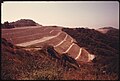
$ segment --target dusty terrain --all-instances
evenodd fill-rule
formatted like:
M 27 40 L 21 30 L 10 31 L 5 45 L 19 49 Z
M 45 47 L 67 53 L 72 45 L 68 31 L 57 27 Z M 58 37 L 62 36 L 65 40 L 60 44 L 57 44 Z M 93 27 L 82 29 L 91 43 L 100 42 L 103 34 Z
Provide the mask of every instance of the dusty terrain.
M 117 80 L 118 78 L 119 67 L 118 66 L 119 61 L 118 55 L 119 57 L 119 34 L 118 29 L 110 28 L 112 27 L 98 29 L 97 31 L 93 29 L 79 28 L 66 28 L 58 26 L 48 26 L 36 25 L 36 23 L 32 21 L 31 26 L 29 21 L 29 23 L 27 23 L 21 24 L 21 20 L 14 22 L 16 27 L 14 28 L 9 28 L 10 25 L 7 23 L 8 28 L 3 28 L 1 29 L 2 33 L 2 39 L 1 46 L 2 44 L 1 58 L 2 56 L 1 63 L 2 68 L 1 73 L 1 78 L 4 80 Z M 22 23 L 24 20 L 25 22 L 27 21 L 23 19 Z
M 2 29 L 2 38 L 4 38 L 14 44 L 18 46 L 27 47 L 43 47 L 45 45 L 52 45 L 58 53 L 62 54 L 63 53 L 69 53 L 67 54 L 74 58 L 76 58 L 79 53 L 79 51 L 81 47 L 80 47 L 76 44 L 74 43 L 76 42 L 75 39 L 74 39 L 69 35 L 65 32 L 64 32 L 60 29 L 62 29 L 62 27 L 46 26 L 34 26 L 29 28 L 27 27 L 16 28 L 8 29 Z M 91 54 L 88 51 L 88 53 L 86 52 L 87 55 Z M 90 60 L 89 61 L 93 60 L 95 57 L 94 55 L 94 58 Z M 85 50 L 84 47 L 83 49 Z

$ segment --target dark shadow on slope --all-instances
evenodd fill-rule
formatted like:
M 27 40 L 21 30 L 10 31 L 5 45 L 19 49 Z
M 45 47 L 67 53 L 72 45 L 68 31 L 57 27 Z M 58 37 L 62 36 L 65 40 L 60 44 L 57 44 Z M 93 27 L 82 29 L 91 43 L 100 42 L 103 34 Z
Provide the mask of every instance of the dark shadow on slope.
M 61 63 L 67 67 L 69 64 L 69 67 L 70 66 L 74 66 L 72 67 L 76 69 L 80 68 L 79 65 L 75 59 L 71 57 L 66 54 L 62 54 L 60 55 L 59 53 L 55 51 L 53 46 L 47 45 L 44 47 L 49 55 L 53 58 L 57 59 L 61 62 L 63 62 Z M 67 63 L 66 62 L 68 63 L 68 65 L 65 64 Z
M 52 57 L 58 59 L 60 59 L 60 55 L 54 50 L 54 47 L 50 46 L 48 46 L 47 49 L 48 54 Z

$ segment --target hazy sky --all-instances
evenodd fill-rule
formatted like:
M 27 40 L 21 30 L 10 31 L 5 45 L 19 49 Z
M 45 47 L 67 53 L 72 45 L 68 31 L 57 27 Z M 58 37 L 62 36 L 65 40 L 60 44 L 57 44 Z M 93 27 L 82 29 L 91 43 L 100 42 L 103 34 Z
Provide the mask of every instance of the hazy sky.
M 69 1 L 70 2 L 66 1 L 67 2 L 63 1 L 60 2 L 56 1 L 50 1 L 32 2 L 34 1 L 28 2 L 18 2 L 13 1 L 9 2 L 6 2 L 2 3 L 2 13 L 1 15 L 2 19 L 2 23 L 6 21 L 12 22 L 20 19 L 31 19 L 40 24 L 45 25 L 54 25 L 70 27 L 85 27 L 94 28 L 107 27 L 109 26 L 119 28 L 119 2 L 115 1 L 75 1 L 77 2 Z

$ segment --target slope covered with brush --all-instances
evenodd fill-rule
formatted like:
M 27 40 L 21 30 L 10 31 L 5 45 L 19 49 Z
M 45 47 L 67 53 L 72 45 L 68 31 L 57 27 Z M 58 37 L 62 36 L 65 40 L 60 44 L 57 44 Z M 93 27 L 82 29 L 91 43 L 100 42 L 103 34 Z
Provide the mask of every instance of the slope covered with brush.
M 104 34 L 97 31 L 93 29 L 78 28 L 74 29 L 64 28 L 62 30 L 64 31 L 73 37 L 77 42 L 79 46 L 84 47 L 94 54 L 99 55 L 103 55 L 107 56 L 106 55 L 110 56 L 113 55 L 113 56 L 117 54 L 118 54 L 119 44 L 119 40 L 114 38 L 114 37 L 109 36 L 108 34 Z M 115 33 L 119 34 L 119 32 L 117 32 Z M 117 37 L 119 37 L 118 35 Z
M 47 45 L 40 50 L 38 50 L 26 51 L 24 48 L 18 47 L 15 46 L 4 39 L 2 37 L 1 47 L 2 45 L 1 62 L 1 79 L 4 80 L 114 80 L 118 79 L 118 77 L 116 73 L 112 73 L 110 74 L 106 72 L 100 67 L 94 63 L 80 63 L 78 64 L 76 60 L 71 57 L 67 56 L 67 54 L 63 54 L 61 55 L 56 52 L 52 46 L 47 46 Z
M 65 76 L 63 75 L 66 70 L 70 69 L 70 68 L 74 70 L 79 69 L 79 66 L 77 62 L 72 58 L 66 55 L 67 54 L 60 55 L 55 51 L 53 47 L 49 46 L 46 46 L 42 49 L 41 50 L 27 51 L 20 47 L 17 47 L 10 43 L 4 39 L 2 39 L 2 51 L 1 58 L 2 56 L 1 65 L 2 68 L 1 73 L 1 78 L 4 80 L 56 80 L 63 79 L 61 78 Z
M 119 32 L 116 32 L 116 37 L 117 37 L 116 39 L 114 36 L 110 36 L 112 35 L 105 33 L 107 34 L 104 34 L 100 32 L 93 29 L 79 28 L 63 28 L 62 30 L 66 32 L 66 33 L 70 35 L 76 40 L 78 45 L 81 47 L 83 47 L 91 53 L 97 56 L 96 57 L 93 61 L 95 64 L 95 65 L 99 66 L 105 70 L 109 73 L 114 73 L 112 72 L 118 73 L 119 71 L 118 72 L 119 64 L 119 41 L 117 38 L 120 38 L 118 36 Z M 117 31 L 119 31 L 118 29 Z

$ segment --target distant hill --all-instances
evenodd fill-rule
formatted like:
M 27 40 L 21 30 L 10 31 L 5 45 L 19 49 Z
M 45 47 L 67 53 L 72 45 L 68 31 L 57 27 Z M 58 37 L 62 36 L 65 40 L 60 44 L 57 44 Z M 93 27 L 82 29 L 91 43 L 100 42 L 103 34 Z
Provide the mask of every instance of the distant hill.
M 115 29 L 117 28 L 109 27 L 102 27 L 100 28 L 98 29 Z
M 118 39 L 119 35 L 119 29 L 118 29 L 111 27 L 102 27 L 104 28 L 100 28 L 96 30 L 102 33 L 113 37 L 117 37 Z
M 118 34 L 119 31 L 120 30 L 112 27 L 101 27 L 103 28 L 95 29 L 98 31 L 104 34 L 108 34 L 112 35 L 113 36 L 119 36 L 119 32 Z M 111 33 L 112 34 L 110 34 L 110 33 Z
M 21 19 L 19 20 L 18 20 L 14 22 L 7 22 L 9 21 L 5 22 L 4 23 L 3 25 L 2 23 L 2 28 L 13 28 L 18 27 L 31 26 L 43 26 L 30 19 Z
M 20 19 L 20 20 L 13 22 L 10 23 L 10 24 L 15 26 L 16 27 L 31 26 L 38 26 L 39 24 L 34 21 L 30 19 Z M 41 24 L 40 26 L 42 26 Z

